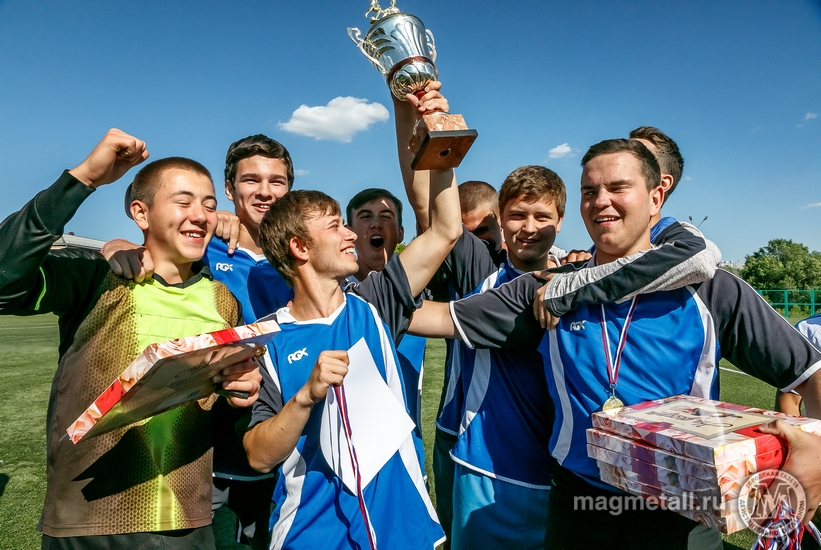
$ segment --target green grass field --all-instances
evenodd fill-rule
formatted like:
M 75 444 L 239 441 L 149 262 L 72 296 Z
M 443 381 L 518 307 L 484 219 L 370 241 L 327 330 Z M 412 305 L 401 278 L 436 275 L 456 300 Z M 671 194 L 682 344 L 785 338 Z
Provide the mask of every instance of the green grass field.
M 57 321 L 53 315 L 25 318 L 0 317 L 0 549 L 21 550 L 40 548 L 40 537 L 36 529 L 45 492 L 45 419 L 50 383 L 56 367 L 58 338 Z M 722 361 L 721 383 L 722 400 L 753 406 L 772 408 L 774 399 L 773 388 L 740 372 L 727 362 Z M 423 394 L 423 432 L 427 449 L 432 447 L 433 423 L 443 378 L 444 343 L 437 340 L 428 343 Z M 248 548 L 232 542 L 232 519 L 230 511 L 223 509 L 216 515 L 215 522 L 218 545 L 221 549 Z M 749 548 L 754 540 L 748 531 L 726 537 L 725 548 Z M 434 483 L 429 453 L 426 467 L 430 482 Z

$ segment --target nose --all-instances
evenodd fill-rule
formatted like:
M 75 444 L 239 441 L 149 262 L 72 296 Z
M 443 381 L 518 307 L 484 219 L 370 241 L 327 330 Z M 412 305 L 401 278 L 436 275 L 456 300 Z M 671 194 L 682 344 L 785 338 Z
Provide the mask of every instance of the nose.
M 538 230 L 535 218 L 531 214 L 526 219 L 524 224 L 522 230 L 528 233 L 534 233 Z
M 189 212 L 189 220 L 193 223 L 198 224 L 202 224 L 206 222 L 207 218 L 205 209 L 201 203 L 195 203 L 191 208 Z
M 346 232 L 344 236 L 344 240 L 352 242 L 356 242 L 357 236 L 355 232 L 346 226 L 344 228 Z
M 273 195 L 273 185 L 269 182 L 263 179 L 257 187 L 256 194 L 260 197 L 266 199 L 270 199 Z
M 609 206 L 611 201 L 611 197 L 609 192 L 605 189 L 600 189 L 596 194 L 593 205 L 598 208 L 603 208 Z

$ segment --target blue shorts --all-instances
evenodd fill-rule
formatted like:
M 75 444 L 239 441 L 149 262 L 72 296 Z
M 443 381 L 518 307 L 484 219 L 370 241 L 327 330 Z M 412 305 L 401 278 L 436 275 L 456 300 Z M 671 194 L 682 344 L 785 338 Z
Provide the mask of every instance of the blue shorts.
M 457 463 L 455 469 L 451 550 L 500 550 L 504 549 L 517 550 L 540 549 L 544 548 L 550 490 L 528 488 L 489 477 Z

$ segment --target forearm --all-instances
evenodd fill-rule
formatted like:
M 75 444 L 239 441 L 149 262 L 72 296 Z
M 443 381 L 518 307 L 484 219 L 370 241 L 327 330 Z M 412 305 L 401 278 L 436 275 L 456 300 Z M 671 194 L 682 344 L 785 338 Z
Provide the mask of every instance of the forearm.
M 545 307 L 555 316 L 561 316 L 583 304 L 595 304 L 617 302 L 630 298 L 638 294 L 670 290 L 702 282 L 713 277 L 721 257 L 719 249 L 699 233 L 677 225 L 671 233 L 673 238 L 660 246 L 606 264 L 568 273 L 557 273 L 548 285 L 545 294 Z
M 459 338 L 450 311 L 450 305 L 446 303 L 428 301 L 426 300 L 420 308 L 414 312 L 408 331 L 409 334 L 434 338 Z
M 63 233 L 65 224 L 71 219 L 84 200 L 94 191 L 66 172 L 51 186 L 40 192 L 18 212 L 9 216 L 0 225 L 0 309 L 24 297 L 40 281 L 39 269 L 55 240 Z
M 795 389 L 803 400 L 806 416 L 814 418 L 821 419 L 821 371 L 817 371 Z M 793 395 L 791 394 L 783 394 L 786 395 Z
M 399 164 L 408 201 L 414 212 L 417 225 L 417 234 L 423 233 L 429 225 L 429 211 L 430 173 L 426 171 L 415 171 L 410 167 L 414 156 L 408 146 L 418 117 L 416 110 L 409 102 L 397 100 L 391 93 L 394 106 L 397 146 Z
M 255 469 L 262 472 L 269 472 L 284 461 L 293 451 L 310 416 L 312 405 L 305 405 L 298 401 L 298 397 L 294 395 L 275 416 L 255 426 L 244 435 L 243 441 L 250 465 Z

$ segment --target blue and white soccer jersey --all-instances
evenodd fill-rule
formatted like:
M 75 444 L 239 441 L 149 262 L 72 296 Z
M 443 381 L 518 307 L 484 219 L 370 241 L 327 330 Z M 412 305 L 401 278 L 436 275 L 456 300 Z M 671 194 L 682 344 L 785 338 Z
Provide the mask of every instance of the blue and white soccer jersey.
M 427 478 L 425 471 L 425 450 L 421 427 L 421 396 L 425 354 L 427 339 L 423 337 L 405 334 L 396 349 L 399 362 L 399 370 L 402 377 L 406 398 L 406 409 L 409 415 L 414 422 L 414 444 L 421 467 L 425 478 Z M 353 274 L 346 278 L 342 286 L 345 290 L 352 284 L 354 289 L 360 282 Z
M 293 297 L 293 290 L 278 272 L 267 260 L 264 255 L 254 253 L 242 248 L 237 248 L 233 254 L 228 255 L 228 245 L 220 239 L 214 237 L 208 245 L 203 261 L 209 265 L 215 279 L 226 285 L 242 305 L 243 322 L 251 323 L 285 306 Z
M 281 408 L 307 381 L 320 352 L 327 350 L 347 350 L 363 337 L 380 373 L 398 401 L 406 401 L 393 340 L 407 327 L 409 317 L 416 304 L 409 295 L 406 276 L 397 257 L 391 260 L 382 272 L 373 274 L 346 295 L 345 301 L 329 318 L 298 322 L 284 309 L 274 314 L 281 327 L 281 332 L 269 345 L 259 400 L 254 405 L 251 426 L 274 416 Z M 357 497 L 348 491 L 327 464 L 322 454 L 319 441 L 322 406 L 314 407 L 295 449 L 282 465 L 275 495 L 276 508 L 272 518 L 272 549 L 295 549 L 318 548 L 333 550 L 369 547 L 367 532 Z M 443 541 L 444 536 L 428 496 L 412 437 L 408 436 L 402 446 L 362 491 L 379 548 L 403 550 L 431 548 Z
M 546 490 L 550 489 L 550 471 L 545 466 L 549 457 L 548 444 L 552 422 L 552 405 L 546 397 L 548 390 L 540 354 L 534 347 L 527 349 L 472 350 L 461 342 L 456 342 L 459 349 L 457 355 L 461 360 L 461 386 L 464 392 L 462 410 L 457 413 L 460 418 L 457 443 L 450 453 L 455 462 L 492 478 L 533 489 Z M 522 275 L 506 258 L 497 271 L 485 280 L 476 293 L 480 293 L 500 286 Z M 452 399 L 443 409 L 443 416 L 449 415 L 456 400 Z
M 640 295 L 626 336 L 616 391 L 617 396 L 628 405 L 678 394 L 686 394 L 718 398 L 718 360 L 724 356 L 742 370 L 777 387 L 791 390 L 821 367 L 821 353 L 800 336 L 742 280 L 719 269 L 714 278 L 699 285 Z M 600 409 L 609 394 L 600 306 L 582 306 L 561 318 L 558 329 L 545 332 L 533 318 L 530 303 L 541 282 L 526 275 L 495 290 L 454 303 L 452 307 L 453 316 L 465 340 L 475 346 L 486 347 L 539 345 L 556 414 L 550 445 L 551 454 L 560 464 L 593 485 L 606 489 L 613 489 L 600 481 L 595 461 L 587 457 L 585 430 L 591 427 L 590 414 Z M 612 347 L 617 340 L 631 303 L 604 305 L 606 330 Z M 479 318 L 479 311 L 488 312 L 484 318 Z

